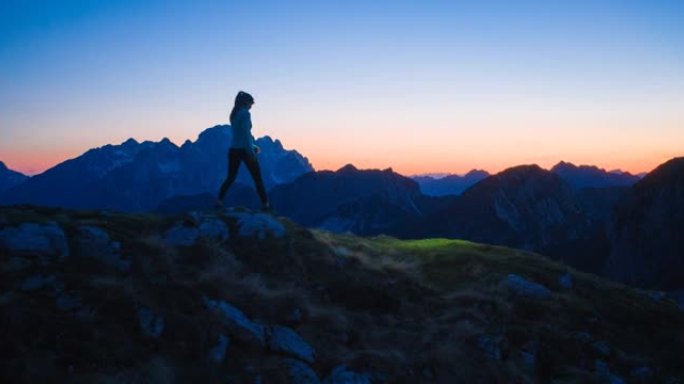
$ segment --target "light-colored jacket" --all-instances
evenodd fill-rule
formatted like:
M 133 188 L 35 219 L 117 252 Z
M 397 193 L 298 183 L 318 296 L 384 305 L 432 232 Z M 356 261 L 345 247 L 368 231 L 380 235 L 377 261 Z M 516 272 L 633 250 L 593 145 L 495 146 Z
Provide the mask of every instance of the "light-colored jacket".
M 236 113 L 234 121 L 232 123 L 232 132 L 233 134 L 231 148 L 238 149 L 243 149 L 254 152 L 254 139 L 251 133 L 252 124 L 251 119 L 251 115 L 248 109 L 244 108 L 240 108 Z

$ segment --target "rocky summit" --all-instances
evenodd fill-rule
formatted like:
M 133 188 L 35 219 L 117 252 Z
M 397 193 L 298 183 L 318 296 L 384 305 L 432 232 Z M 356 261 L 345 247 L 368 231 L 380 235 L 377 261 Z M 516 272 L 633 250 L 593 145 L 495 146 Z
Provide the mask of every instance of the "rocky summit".
M 3 347 L 0 353 L 0 381 L 4 383 L 42 382 L 83 383 L 480 383 L 595 382 L 676 383 L 684 380 L 680 351 L 684 350 L 684 313 L 666 293 L 634 289 L 591 276 L 527 251 L 449 239 L 399 240 L 385 236 L 364 238 L 304 228 L 286 219 L 244 210 L 191 211 L 170 215 L 140 214 L 16 206 L 0 208 L 0 326 Z

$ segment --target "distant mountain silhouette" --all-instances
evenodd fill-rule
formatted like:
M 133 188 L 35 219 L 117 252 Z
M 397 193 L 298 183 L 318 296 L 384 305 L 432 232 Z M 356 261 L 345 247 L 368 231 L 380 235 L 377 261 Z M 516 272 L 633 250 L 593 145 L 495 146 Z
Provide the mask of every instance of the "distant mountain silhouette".
M 74 208 L 103 208 L 130 211 L 142 211 L 152 209 L 166 199 L 174 196 L 204 193 L 216 193 L 227 172 L 227 153 L 231 137 L 230 125 L 219 125 L 202 132 L 195 143 L 187 140 L 180 148 L 166 138 L 159 142 L 146 141 L 142 143 L 130 139 L 119 145 L 108 145 L 88 151 L 81 156 L 64 162 L 28 180 L 24 183 L 5 192 L 0 199 L 4 204 L 23 203 Z M 280 142 L 267 136 L 256 140 L 263 152 L 259 155 L 265 185 L 269 187 L 292 180 L 301 174 L 313 170 L 308 160 L 295 151 L 285 150 Z M 244 170 L 238 175 L 238 182 L 252 185 L 248 173 Z
M 644 287 L 666 289 L 684 288 L 684 156 L 670 160 L 658 167 L 637 183 L 633 187 L 618 206 L 610 233 L 612 248 L 604 271 L 607 276 L 620 281 Z
M 577 166 L 571 163 L 561 161 L 550 170 L 559 175 L 573 187 L 577 189 L 590 188 L 623 187 L 632 185 L 641 179 L 639 176 L 633 175 L 627 172 L 615 171 L 610 172 L 598 167 L 585 165 Z
M 16 186 L 24 182 L 29 179 L 29 177 L 19 172 L 10 169 L 0 160 L 0 193 L 11 188 Z
M 426 195 L 433 196 L 458 195 L 462 194 L 465 190 L 481 180 L 489 176 L 488 172 L 481 170 L 472 170 L 463 176 L 457 175 L 449 175 L 439 178 L 428 176 L 415 176 L 411 178 L 420 184 L 421 191 Z
M 304 225 L 317 227 L 337 232 L 349 231 L 360 235 L 389 234 L 397 234 L 399 228 L 411 222 L 416 218 L 432 213 L 447 206 L 450 199 L 428 197 L 420 193 L 419 185 L 409 178 L 399 175 L 390 169 L 382 170 L 359 170 L 350 164 L 336 171 L 324 171 L 307 173 L 291 183 L 277 186 L 270 192 L 271 201 L 278 213 L 286 216 Z
M 504 170 L 479 182 L 464 192 L 449 208 L 426 219 L 421 227 L 425 229 L 419 236 L 441 236 L 502 245 L 536 251 L 564 261 L 584 270 L 600 270 L 603 260 L 597 260 L 594 256 L 601 251 L 605 252 L 605 241 L 601 235 L 602 225 L 593 221 L 584 209 L 584 205 L 570 186 L 559 176 L 536 165 L 523 165 Z M 577 248 L 584 248 L 580 254 L 574 253 Z

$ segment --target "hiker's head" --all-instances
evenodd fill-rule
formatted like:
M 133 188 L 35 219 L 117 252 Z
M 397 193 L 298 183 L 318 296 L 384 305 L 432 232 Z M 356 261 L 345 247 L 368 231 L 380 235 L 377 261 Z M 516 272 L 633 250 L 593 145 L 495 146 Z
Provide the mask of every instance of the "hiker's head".
M 249 110 L 254 103 L 254 98 L 249 94 L 243 91 L 239 91 L 235 98 L 235 103 L 230 115 L 230 119 L 231 125 L 234 124 L 235 115 L 241 108 L 245 108 Z
M 235 99 L 235 108 L 239 108 L 244 107 L 249 109 L 254 103 L 254 98 L 249 94 L 245 92 L 241 91 L 239 91 Z

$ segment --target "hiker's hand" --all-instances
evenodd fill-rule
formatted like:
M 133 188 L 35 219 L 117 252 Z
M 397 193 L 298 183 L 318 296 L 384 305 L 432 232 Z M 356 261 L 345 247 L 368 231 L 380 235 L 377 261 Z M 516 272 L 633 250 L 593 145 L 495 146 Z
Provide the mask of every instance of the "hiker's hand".
M 256 145 L 254 145 L 254 152 L 255 154 L 259 154 L 261 151 L 260 147 Z

